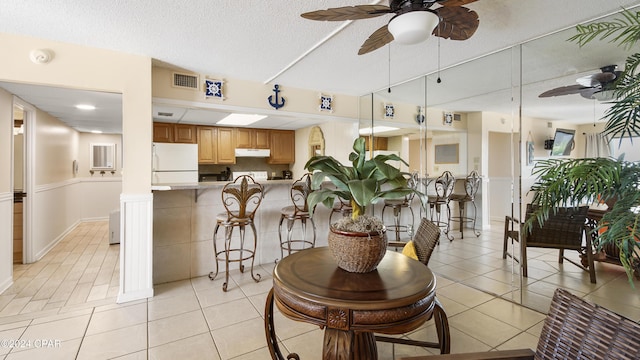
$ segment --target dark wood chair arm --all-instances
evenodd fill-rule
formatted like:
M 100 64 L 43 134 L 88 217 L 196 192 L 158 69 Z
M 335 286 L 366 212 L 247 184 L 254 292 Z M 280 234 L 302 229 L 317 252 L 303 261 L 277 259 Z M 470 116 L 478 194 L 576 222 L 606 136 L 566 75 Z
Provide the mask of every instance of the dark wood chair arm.
M 515 223 L 522 224 L 519 220 L 520 219 L 507 215 L 505 217 L 506 221 L 507 220 Z
M 486 360 L 492 359 L 493 360 L 533 360 L 535 353 L 530 349 L 519 349 L 517 350 L 513 350 L 493 351 L 485 352 L 465 353 L 457 354 L 435 355 L 429 356 L 407 357 L 401 358 L 398 360 Z

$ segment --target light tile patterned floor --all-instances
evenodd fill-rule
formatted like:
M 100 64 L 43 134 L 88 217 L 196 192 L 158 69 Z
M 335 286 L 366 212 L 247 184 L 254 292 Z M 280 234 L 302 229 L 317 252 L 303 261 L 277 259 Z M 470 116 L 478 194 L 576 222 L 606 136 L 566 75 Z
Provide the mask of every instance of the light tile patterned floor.
M 115 304 L 118 287 L 118 245 L 108 245 L 106 221 L 81 224 L 40 261 L 34 264 L 14 266 L 15 284 L 0 296 L 0 359 L 234 359 L 269 359 L 264 333 L 263 314 L 266 295 L 271 286 L 272 265 L 259 266 L 263 281 L 255 283 L 249 275 L 232 270 L 229 293 L 221 292 L 222 279 L 211 281 L 206 277 L 156 285 L 154 298 L 122 304 Z M 430 266 L 438 278 L 438 295 L 449 317 L 452 337 L 452 352 L 461 352 L 529 347 L 535 347 L 553 289 L 562 285 L 577 294 L 636 320 L 640 320 L 640 282 L 635 282 L 636 289 L 631 288 L 621 267 L 597 263 L 598 284 L 590 284 L 586 273 L 571 264 L 557 265 L 555 251 L 530 250 L 530 277 L 524 283 L 523 301 L 533 310 L 506 300 L 520 300 L 518 277 L 512 275 L 512 263 L 501 258 L 502 241 L 501 224 L 496 224 L 477 238 L 467 231 L 465 239 L 460 239 L 458 232 L 453 242 L 443 239 L 431 258 Z M 298 352 L 302 359 L 320 359 L 322 331 L 314 326 L 289 320 L 276 312 L 276 330 L 285 350 Z M 395 356 L 428 354 L 434 351 L 412 347 L 379 343 L 380 359 L 391 359 Z M 424 327 L 406 335 L 411 338 L 435 340 L 435 327 L 428 322 Z

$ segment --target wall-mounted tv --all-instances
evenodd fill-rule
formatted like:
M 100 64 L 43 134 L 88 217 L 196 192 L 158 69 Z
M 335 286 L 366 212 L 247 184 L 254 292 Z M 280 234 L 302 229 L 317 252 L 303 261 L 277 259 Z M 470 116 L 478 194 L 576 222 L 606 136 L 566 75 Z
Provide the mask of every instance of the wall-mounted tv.
M 574 137 L 575 135 L 575 130 L 556 128 L 553 144 L 553 149 L 552 147 L 550 156 L 565 156 L 570 154 L 575 145 Z

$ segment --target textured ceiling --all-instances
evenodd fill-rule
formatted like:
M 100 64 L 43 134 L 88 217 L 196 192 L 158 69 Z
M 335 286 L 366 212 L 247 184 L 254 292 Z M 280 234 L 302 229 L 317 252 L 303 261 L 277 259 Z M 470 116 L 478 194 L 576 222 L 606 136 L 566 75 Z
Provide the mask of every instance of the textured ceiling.
M 354 21 L 332 36 L 344 23 L 311 21 L 299 17 L 300 13 L 324 8 L 371 3 L 366 1 L 347 0 L 297 1 L 273 0 L 194 0 L 186 1 L 168 0 L 104 1 L 92 0 L 40 1 L 4 0 L 0 4 L 0 31 L 149 56 L 161 63 L 195 72 L 232 79 L 241 79 L 339 94 L 362 95 L 436 71 L 438 67 L 438 41 L 433 37 L 419 45 L 391 45 L 365 55 L 356 55 L 360 45 L 370 34 L 388 21 L 392 15 Z M 640 1 L 622 0 L 479 0 L 467 6 L 479 13 L 480 25 L 473 38 L 465 41 L 441 40 L 440 45 L 440 68 L 444 69 L 559 30 L 627 8 L 637 5 Z M 541 57 L 540 80 L 553 78 L 541 73 L 561 67 L 564 74 L 592 71 L 619 59 L 579 58 L 571 51 L 572 58 L 546 59 Z M 474 70 L 458 84 L 464 90 L 482 82 L 473 78 L 483 72 L 481 68 Z M 555 41 L 566 48 L 566 38 Z M 450 83 L 451 91 L 456 92 L 457 83 Z M 317 44 L 328 37 L 327 41 L 314 49 Z

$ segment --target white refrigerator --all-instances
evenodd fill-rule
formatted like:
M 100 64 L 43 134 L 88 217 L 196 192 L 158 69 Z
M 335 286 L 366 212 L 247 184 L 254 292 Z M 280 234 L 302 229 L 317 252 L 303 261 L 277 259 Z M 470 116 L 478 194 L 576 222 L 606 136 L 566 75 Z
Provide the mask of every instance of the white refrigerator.
M 153 143 L 152 158 L 152 184 L 175 184 L 198 183 L 198 144 L 157 143 Z

